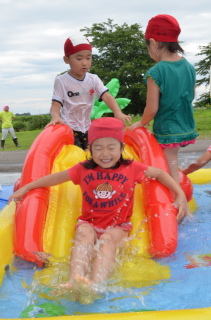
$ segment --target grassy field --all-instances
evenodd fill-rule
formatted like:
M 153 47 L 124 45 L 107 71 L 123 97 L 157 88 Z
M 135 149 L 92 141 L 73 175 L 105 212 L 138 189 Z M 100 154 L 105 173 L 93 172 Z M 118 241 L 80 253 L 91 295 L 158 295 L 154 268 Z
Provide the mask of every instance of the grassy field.
M 33 142 L 42 130 L 35 130 L 33 131 L 27 131 L 17 132 L 15 133 L 18 140 L 19 145 L 21 146 L 20 148 L 16 148 L 12 139 L 9 133 L 5 141 L 5 145 L 4 150 L 1 150 L 1 152 L 15 150 L 28 150 L 32 144 Z
M 194 111 L 194 116 L 196 123 L 196 128 L 199 135 L 200 136 L 196 139 L 199 140 L 211 140 L 211 109 L 207 109 L 203 108 L 205 109 L 199 109 Z M 3 150 L 0 149 L 1 152 L 14 150 L 18 149 L 21 150 L 25 150 L 29 149 L 35 139 L 39 134 L 42 130 L 36 130 L 32 131 L 28 131 L 16 132 L 16 135 L 18 139 L 18 141 L 21 146 L 20 148 L 16 148 L 10 135 L 9 134 L 5 142 L 5 149 Z M 136 117 L 132 117 L 132 123 L 133 123 L 140 120 L 142 116 L 134 116 Z M 148 128 L 152 131 L 152 125 Z

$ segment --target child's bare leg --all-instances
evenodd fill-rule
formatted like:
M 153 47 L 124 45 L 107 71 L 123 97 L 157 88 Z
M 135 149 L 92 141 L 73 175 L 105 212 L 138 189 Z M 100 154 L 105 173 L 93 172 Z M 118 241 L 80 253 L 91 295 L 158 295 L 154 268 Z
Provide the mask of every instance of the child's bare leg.
M 93 250 L 97 237 L 96 233 L 92 227 L 90 225 L 86 224 L 81 224 L 76 231 L 74 240 L 74 244 L 72 250 L 70 262 L 70 273 L 69 280 L 71 281 L 75 279 L 75 277 L 86 277 L 90 267 L 90 262 L 93 256 Z
M 106 231 L 103 235 L 101 235 L 99 243 L 99 252 L 97 252 L 97 254 L 93 264 L 93 282 L 96 283 L 100 283 L 104 281 L 108 278 L 110 274 L 113 270 L 115 264 L 115 260 L 116 250 L 123 238 L 128 237 L 128 231 L 125 231 L 119 228 L 113 228 L 115 229 L 110 229 Z
M 169 170 L 170 175 L 174 178 L 174 179 L 179 185 L 179 179 L 178 162 L 178 152 L 180 148 L 180 147 L 175 148 L 173 146 L 171 150 L 170 147 L 168 147 L 163 150 L 163 151 L 165 155 L 167 162 Z

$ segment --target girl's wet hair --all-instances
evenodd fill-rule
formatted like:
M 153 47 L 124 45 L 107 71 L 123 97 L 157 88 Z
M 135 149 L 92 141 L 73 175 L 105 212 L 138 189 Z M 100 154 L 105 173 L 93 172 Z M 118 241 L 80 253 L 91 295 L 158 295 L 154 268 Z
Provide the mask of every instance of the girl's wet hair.
M 99 165 L 94 162 L 93 158 L 87 158 L 86 162 L 80 163 L 84 168 L 89 169 L 93 169 L 97 167 Z M 128 165 L 132 163 L 134 161 L 130 159 L 124 159 L 122 155 L 122 153 L 119 160 L 114 167 L 112 167 L 113 169 L 118 168 L 121 164 L 126 165 Z M 121 147 L 123 147 L 123 145 L 121 142 Z
M 179 53 L 179 52 L 183 54 L 184 54 L 184 50 L 182 48 L 179 44 L 178 42 L 163 42 L 157 41 L 158 43 L 158 50 L 165 49 L 170 52 L 175 53 Z M 145 38 L 146 45 L 149 46 L 150 44 L 150 40 L 146 39 Z

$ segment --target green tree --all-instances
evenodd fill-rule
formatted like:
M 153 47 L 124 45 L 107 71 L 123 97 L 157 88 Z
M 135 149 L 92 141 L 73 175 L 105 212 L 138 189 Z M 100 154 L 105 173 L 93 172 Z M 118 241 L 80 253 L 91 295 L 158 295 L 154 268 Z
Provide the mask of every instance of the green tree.
M 133 114 L 142 113 L 146 102 L 146 86 L 143 80 L 143 76 L 150 67 L 154 65 L 154 61 L 149 57 L 144 38 L 144 35 L 139 24 L 134 24 L 130 26 L 125 23 L 122 25 L 113 24 L 113 20 L 109 19 L 107 22 L 99 23 L 94 23 L 91 28 L 85 27 L 81 30 L 90 40 L 93 47 L 97 49 L 98 53 L 93 55 L 92 66 L 90 72 L 98 75 L 105 84 L 113 78 L 119 79 L 120 87 L 118 96 L 130 99 L 131 103 L 124 109 L 124 112 Z
M 196 63 L 195 62 L 195 67 L 197 75 L 201 76 L 200 77 L 196 82 L 196 86 L 201 86 L 199 85 L 205 84 L 205 86 L 209 86 L 210 76 L 211 54 L 211 42 L 206 46 L 199 46 L 200 52 L 196 54 L 198 55 L 196 56 L 203 56 L 203 59 Z M 200 106 L 204 106 L 210 102 L 210 92 L 206 92 L 208 93 L 203 93 L 195 103 L 195 106 L 202 107 Z

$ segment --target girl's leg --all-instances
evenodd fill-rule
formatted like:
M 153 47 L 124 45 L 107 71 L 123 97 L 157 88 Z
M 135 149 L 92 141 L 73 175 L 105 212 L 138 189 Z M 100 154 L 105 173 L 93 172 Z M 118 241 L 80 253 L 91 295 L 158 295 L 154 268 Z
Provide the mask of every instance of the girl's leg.
M 178 152 L 180 148 L 180 147 L 175 148 L 173 146 L 171 150 L 170 147 L 166 147 L 163 151 L 165 155 L 167 162 L 169 170 L 170 175 L 171 175 L 178 184 L 180 184 L 179 181 L 178 161 Z
M 123 230 L 119 228 L 113 228 L 115 229 L 110 229 L 105 232 L 105 233 L 101 235 L 99 243 L 99 252 L 97 252 L 97 254 L 93 264 L 93 282 L 96 283 L 100 283 L 104 281 L 108 278 L 110 274 L 113 270 L 115 264 L 115 260 L 116 250 L 123 238 L 128 237 L 128 231 Z
M 90 267 L 90 263 L 93 257 L 93 251 L 94 245 L 96 242 L 97 236 L 95 231 L 90 225 L 86 224 L 81 224 L 76 231 L 74 240 L 74 244 L 72 250 L 70 262 L 70 274 L 69 279 L 70 281 L 75 279 L 75 278 L 79 276 L 86 277 L 89 271 Z

